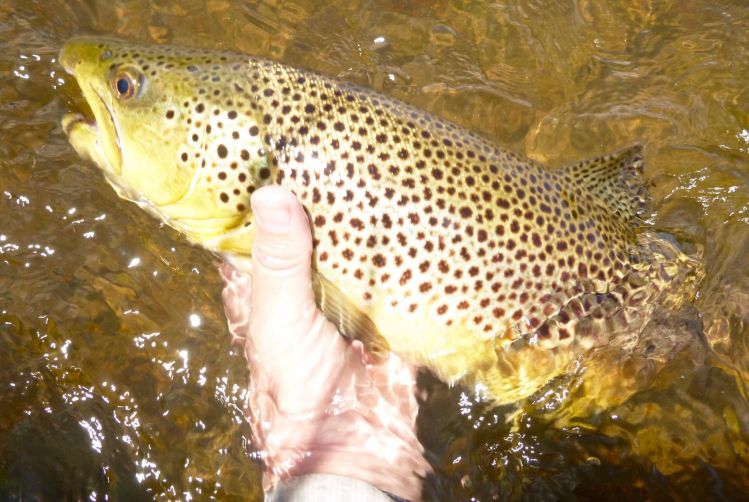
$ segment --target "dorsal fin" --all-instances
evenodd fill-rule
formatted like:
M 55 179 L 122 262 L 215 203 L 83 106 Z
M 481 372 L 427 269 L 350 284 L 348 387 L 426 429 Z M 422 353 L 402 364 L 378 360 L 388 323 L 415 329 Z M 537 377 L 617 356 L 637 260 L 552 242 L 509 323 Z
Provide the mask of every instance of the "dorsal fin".
M 642 177 L 643 167 L 642 145 L 636 145 L 619 151 L 613 154 L 590 159 L 561 169 L 568 182 L 596 195 L 620 218 L 625 222 L 631 222 L 640 215 L 649 196 Z

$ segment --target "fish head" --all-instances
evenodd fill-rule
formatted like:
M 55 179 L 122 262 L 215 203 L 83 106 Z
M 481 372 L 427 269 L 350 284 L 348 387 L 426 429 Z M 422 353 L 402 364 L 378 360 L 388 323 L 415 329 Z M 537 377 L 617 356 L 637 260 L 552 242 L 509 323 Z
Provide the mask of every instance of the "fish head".
M 210 245 L 211 240 L 249 224 L 249 198 L 252 191 L 270 179 L 270 164 L 258 134 L 254 112 L 246 101 L 240 109 L 232 103 L 231 80 L 240 78 L 247 63 L 246 55 L 153 45 L 138 45 L 125 41 L 102 38 L 77 38 L 65 43 L 58 58 L 66 71 L 74 76 L 92 115 L 89 119 L 79 114 L 68 114 L 63 119 L 63 127 L 79 154 L 97 164 L 119 195 L 137 203 L 187 235 L 192 240 L 219 251 L 226 251 L 219 245 Z

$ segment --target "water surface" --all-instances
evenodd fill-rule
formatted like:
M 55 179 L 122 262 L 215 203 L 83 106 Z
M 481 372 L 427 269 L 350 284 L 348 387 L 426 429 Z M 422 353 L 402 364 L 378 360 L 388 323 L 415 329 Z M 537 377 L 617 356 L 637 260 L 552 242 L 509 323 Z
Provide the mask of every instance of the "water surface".
M 448 389 L 424 377 L 433 391 L 419 418 L 420 433 L 436 472 L 428 484 L 429 496 L 442 500 L 541 498 L 741 498 L 749 493 L 749 89 L 749 6 L 742 2 L 674 1 L 651 2 L 433 1 L 301 1 L 157 0 L 57 1 L 9 0 L 0 4 L 0 438 L 0 499 L 260 499 L 260 469 L 242 413 L 246 372 L 241 352 L 229 346 L 214 259 L 115 194 L 94 167 L 81 161 L 67 143 L 58 122 L 76 92 L 55 62 L 58 49 L 68 37 L 83 34 L 115 35 L 141 41 L 236 49 L 330 74 L 381 90 L 495 139 L 497 143 L 556 167 L 638 142 L 644 143 L 653 200 L 648 222 L 676 237 L 690 250 L 703 250 L 706 273 L 693 306 L 665 317 L 653 331 L 654 355 L 604 359 L 609 365 L 588 368 L 602 388 L 627 391 L 624 401 L 601 410 L 587 402 L 594 393 L 577 379 L 555 381 L 508 425 L 504 409 L 495 409 L 461 389 Z

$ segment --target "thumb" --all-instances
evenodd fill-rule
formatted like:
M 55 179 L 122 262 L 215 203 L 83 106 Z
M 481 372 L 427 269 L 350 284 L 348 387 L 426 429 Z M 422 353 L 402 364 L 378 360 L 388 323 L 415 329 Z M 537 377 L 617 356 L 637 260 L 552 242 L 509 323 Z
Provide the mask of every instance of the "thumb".
M 279 186 L 269 186 L 258 189 L 251 198 L 251 205 L 255 219 L 256 230 L 255 243 L 253 254 L 256 264 L 269 271 L 282 274 L 289 269 L 309 265 L 312 246 L 309 224 L 304 210 L 294 194 Z
M 272 331 L 273 336 L 259 336 L 256 343 L 265 340 L 272 341 L 276 348 L 282 348 L 284 340 L 277 338 L 289 333 L 297 333 L 306 328 L 315 306 L 311 285 L 310 268 L 312 246 L 310 226 L 305 213 L 296 197 L 287 190 L 277 186 L 268 186 L 258 190 L 252 195 L 251 203 L 256 225 L 255 241 L 252 256 L 252 289 L 251 301 L 253 312 L 251 332 L 258 335 Z M 262 353 L 264 348 L 257 347 Z

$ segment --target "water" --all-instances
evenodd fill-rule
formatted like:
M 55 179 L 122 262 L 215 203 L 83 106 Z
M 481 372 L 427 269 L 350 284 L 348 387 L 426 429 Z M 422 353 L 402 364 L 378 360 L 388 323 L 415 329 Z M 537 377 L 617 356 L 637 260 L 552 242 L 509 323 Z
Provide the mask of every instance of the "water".
M 706 273 L 694 305 L 664 317 L 651 333 L 653 353 L 623 359 L 612 352 L 585 370 L 596 379 L 559 379 L 507 424 L 507 410 L 492 408 L 462 389 L 447 389 L 424 376 L 424 385 L 433 391 L 419 418 L 420 434 L 436 473 L 426 489 L 432 498 L 443 500 L 542 498 L 635 498 L 740 499 L 749 493 L 749 131 L 749 9 L 743 2 L 544 2 L 533 0 L 489 4 L 471 1 L 290 1 L 244 2 L 221 0 L 48 1 L 12 0 L 0 4 L 0 447 L 0 499 L 260 499 L 260 470 L 242 413 L 246 372 L 241 351 L 231 348 L 219 298 L 220 284 L 213 258 L 115 195 L 95 168 L 78 160 L 57 123 L 76 93 L 54 60 L 65 39 L 83 33 L 116 35 L 138 40 L 236 49 L 331 74 L 384 91 L 496 139 L 498 143 L 551 165 L 561 165 L 637 142 L 644 143 L 653 204 L 649 221 L 691 249 L 703 249 Z M 592 384 L 631 397 L 604 410 L 587 401 Z

